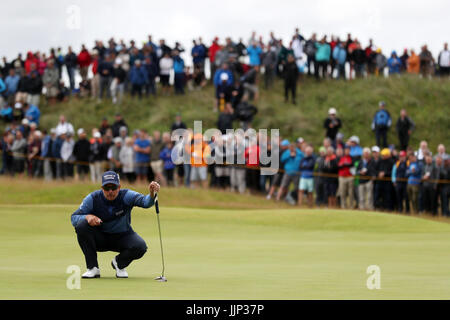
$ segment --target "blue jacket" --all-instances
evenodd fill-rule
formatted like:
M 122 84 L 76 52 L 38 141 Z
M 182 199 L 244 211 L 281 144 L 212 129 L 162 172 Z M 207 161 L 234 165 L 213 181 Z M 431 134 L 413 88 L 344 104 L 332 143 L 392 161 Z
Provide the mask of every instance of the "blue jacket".
M 234 81 L 232 72 L 229 70 L 219 69 L 215 72 L 214 77 L 214 85 L 217 89 L 218 86 L 221 82 L 220 77 L 222 73 L 227 73 L 228 75 L 228 82 L 227 80 L 228 85 L 232 86 Z
M 38 107 L 34 105 L 30 105 L 28 109 L 25 113 L 25 117 L 29 119 L 30 121 L 35 123 L 38 125 L 39 125 L 40 115 L 41 115 L 40 111 Z
M 61 151 L 62 145 L 64 141 L 64 140 L 58 137 L 53 141 L 51 151 L 51 155 L 52 157 L 60 159 L 61 157 Z
M 361 146 L 357 145 L 355 146 L 351 146 L 350 149 L 350 155 L 352 158 L 357 157 L 358 157 L 362 156 L 363 152 L 363 148 L 362 150 Z
M 184 60 L 179 56 L 177 56 L 173 58 L 173 63 L 174 73 L 184 73 Z
M 374 130 L 378 127 L 391 127 L 392 123 L 392 119 L 389 112 L 388 111 L 384 109 L 379 109 L 375 114 L 372 123 L 372 130 Z
M 300 163 L 304 156 L 302 152 L 297 147 L 296 149 L 296 153 L 295 157 L 291 157 L 289 149 L 283 152 L 282 156 L 281 157 L 281 161 L 284 165 L 284 169 L 285 171 L 288 175 L 292 175 L 298 173 L 300 167 Z
M 13 110 L 11 106 L 6 106 L 0 110 L 0 116 L 6 119 L 11 120 L 13 119 Z
M 2 78 L 0 78 L 0 93 L 4 92 L 6 90 L 6 86 Z
M 258 66 L 261 64 L 261 60 L 260 57 L 262 53 L 262 49 L 258 46 L 252 46 L 254 45 L 247 47 L 247 52 L 249 56 L 250 59 L 249 64 L 252 66 Z
M 387 61 L 387 65 L 389 69 L 389 74 L 399 74 L 402 64 L 401 60 L 398 58 L 395 51 L 393 51 L 390 58 Z
M 175 164 L 172 161 L 171 155 L 172 151 L 173 150 L 166 147 L 162 149 L 162 150 L 160 153 L 160 159 L 163 160 L 164 164 L 164 169 L 169 170 L 173 169 L 175 168 Z
M 130 81 L 132 84 L 139 85 L 145 85 L 147 82 L 148 84 L 148 74 L 147 69 L 143 67 L 144 66 L 138 67 L 135 66 L 131 69 L 130 74 Z
M 197 45 L 192 48 L 191 54 L 193 57 L 193 63 L 195 64 L 200 63 L 204 61 L 206 57 L 206 54 L 205 47 L 201 45 Z M 195 57 L 194 54 L 197 54 Z
M 421 181 L 422 166 L 417 162 L 415 162 L 410 164 L 406 172 L 406 176 L 408 177 L 408 185 L 419 185 Z M 413 174 L 412 170 L 413 166 L 415 168 L 415 172 Z
M 342 65 L 346 63 L 347 53 L 344 47 L 336 46 L 333 51 L 333 59 L 335 59 L 339 65 Z
M 14 94 L 17 92 L 18 86 L 20 80 L 20 76 L 19 75 L 16 75 L 12 76 L 7 76 L 5 80 L 6 90 L 6 95 L 9 96 Z
M 50 135 L 46 135 L 43 140 L 42 142 L 41 155 L 43 157 L 51 157 L 51 151 L 49 147 L 50 147 L 51 137 Z
M 115 200 L 110 201 L 105 198 L 102 190 L 95 191 L 86 196 L 80 206 L 71 216 L 71 222 L 74 227 L 89 214 L 93 214 L 102 220 L 103 222 L 100 226 L 96 227 L 101 231 L 107 233 L 116 233 L 133 232 L 131 225 L 131 211 L 133 207 L 150 208 L 154 203 L 154 199 L 149 195 L 145 196 L 137 192 L 126 189 L 122 189 Z
M 315 159 L 313 156 L 309 156 L 302 159 L 300 163 L 301 178 L 313 178 L 313 174 L 315 163 Z

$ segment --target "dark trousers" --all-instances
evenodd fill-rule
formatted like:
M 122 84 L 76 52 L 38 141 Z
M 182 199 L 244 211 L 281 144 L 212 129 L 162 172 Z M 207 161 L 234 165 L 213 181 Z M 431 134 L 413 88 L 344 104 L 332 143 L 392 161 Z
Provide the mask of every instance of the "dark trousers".
M 447 216 L 447 218 L 450 214 L 449 213 L 449 195 L 450 185 L 446 184 L 445 184 L 438 186 L 438 196 L 440 199 L 442 215 Z
M 395 187 L 397 204 L 397 211 L 402 212 L 403 212 L 403 202 L 405 202 L 405 206 L 406 212 L 410 211 L 409 205 L 409 201 L 407 193 L 407 186 L 406 182 L 397 182 Z
M 131 96 L 132 95 L 134 97 L 136 93 L 137 93 L 137 94 L 140 100 L 142 97 L 142 85 L 138 84 L 132 84 Z
M 327 204 L 327 199 L 325 199 L 325 185 L 323 179 L 322 180 L 320 176 L 315 182 L 316 192 L 316 205 L 321 206 L 319 205 L 326 204 Z
M 90 269 L 94 267 L 98 267 L 97 252 L 113 251 L 120 253 L 116 257 L 116 259 L 119 269 L 125 268 L 134 260 L 141 258 L 147 250 L 147 246 L 144 240 L 136 233 L 134 231 L 125 233 L 114 234 L 110 234 L 102 232 L 97 227 L 93 227 L 88 224 L 87 220 L 84 219 L 79 222 L 75 228 L 77 235 L 78 242 L 85 257 L 87 269 Z
M 409 142 L 409 136 L 406 132 L 406 134 L 401 134 L 401 132 L 398 136 L 400 145 L 400 150 L 405 150 L 406 152 Z
M 66 67 L 67 72 L 68 74 L 70 87 L 71 91 L 74 90 L 75 86 L 75 68 L 70 67 Z
M 376 140 L 377 146 L 379 146 L 381 148 L 386 148 L 388 147 L 387 138 L 387 134 L 388 128 L 386 127 L 379 127 L 375 129 Z
M 327 71 L 328 66 L 328 62 L 326 61 L 315 61 L 315 66 L 314 64 L 315 72 L 315 76 L 318 81 L 321 78 L 326 78 L 328 75 L 328 69 Z M 319 72 L 320 70 L 320 74 Z
M 433 213 L 434 216 L 437 213 L 436 208 L 436 189 L 431 185 L 426 185 L 428 186 L 423 186 L 423 208 L 425 212 Z
M 307 63 L 308 71 L 308 75 L 313 75 L 313 66 L 315 66 L 315 56 L 311 55 L 313 56 L 307 56 Z
M 285 92 L 285 101 L 288 102 L 289 98 L 289 93 L 291 93 L 292 102 L 295 103 L 296 99 L 296 89 L 297 85 L 296 81 L 285 81 L 285 86 L 284 84 Z
M 178 94 L 184 94 L 184 90 L 185 74 L 183 73 L 175 73 L 174 81 L 174 85 L 175 93 Z
M 341 79 L 341 77 L 344 81 L 346 79 L 345 72 L 345 63 L 343 64 L 338 64 L 337 69 L 338 70 L 337 79 Z
M 394 209 L 393 194 L 394 190 L 393 189 L 392 182 L 390 181 L 378 181 L 380 195 L 382 198 L 382 208 L 386 210 L 392 210 Z

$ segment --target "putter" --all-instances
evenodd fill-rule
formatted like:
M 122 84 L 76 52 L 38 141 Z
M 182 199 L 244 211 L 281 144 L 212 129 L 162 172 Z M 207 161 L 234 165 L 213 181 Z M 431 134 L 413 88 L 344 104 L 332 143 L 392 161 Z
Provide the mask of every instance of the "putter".
M 160 221 L 159 216 L 159 211 L 158 196 L 156 193 L 155 198 L 155 206 L 158 224 L 159 234 L 160 239 L 160 243 L 162 262 L 162 271 L 161 276 L 158 277 L 153 280 L 155 280 L 161 282 L 167 282 L 167 278 L 164 275 L 165 267 L 164 260 L 163 249 L 161 233 Z

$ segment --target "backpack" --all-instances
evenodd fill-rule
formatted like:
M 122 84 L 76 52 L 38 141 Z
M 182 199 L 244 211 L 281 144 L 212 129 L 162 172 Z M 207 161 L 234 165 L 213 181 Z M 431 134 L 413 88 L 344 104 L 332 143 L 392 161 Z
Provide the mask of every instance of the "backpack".
M 384 110 L 381 110 L 377 112 L 375 116 L 375 125 L 378 127 L 387 127 L 389 122 L 389 117 L 388 113 Z

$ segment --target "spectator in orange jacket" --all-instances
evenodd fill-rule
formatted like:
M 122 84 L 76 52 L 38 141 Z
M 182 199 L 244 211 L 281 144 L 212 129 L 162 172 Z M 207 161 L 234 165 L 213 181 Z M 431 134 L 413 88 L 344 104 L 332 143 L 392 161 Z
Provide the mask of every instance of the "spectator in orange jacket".
M 207 177 L 207 164 L 206 160 L 209 158 L 211 153 L 209 145 L 203 140 L 203 134 L 195 134 L 191 146 L 191 160 L 190 181 L 192 186 L 197 187 L 207 188 L 208 184 Z
M 420 60 L 419 56 L 415 54 L 414 50 L 411 50 L 411 56 L 408 58 L 407 63 L 407 72 L 411 74 L 419 74 L 420 70 Z

